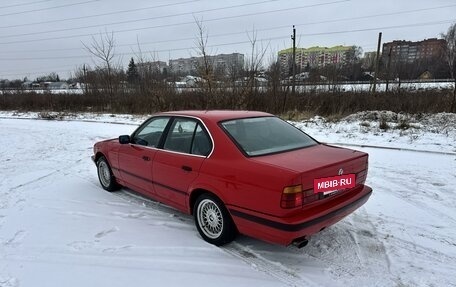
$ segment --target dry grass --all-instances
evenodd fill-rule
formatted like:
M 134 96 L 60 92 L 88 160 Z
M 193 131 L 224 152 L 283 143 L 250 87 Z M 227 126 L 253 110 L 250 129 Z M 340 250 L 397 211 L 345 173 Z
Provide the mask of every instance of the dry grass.
M 158 89 L 148 92 L 119 92 L 110 97 L 98 91 L 81 95 L 24 93 L 20 91 L 6 94 L 0 94 L 0 110 L 36 111 L 97 112 L 113 113 L 146 114 L 167 110 L 212 109 L 259 110 L 281 115 L 286 119 L 299 120 L 309 118 L 315 115 L 319 115 L 336 120 L 347 115 L 366 110 L 386 110 L 411 114 L 449 112 L 451 98 L 451 91 L 430 91 L 385 93 L 371 94 L 366 92 L 350 93 L 307 93 L 299 94 L 293 97 L 285 91 L 272 91 L 264 92 L 239 90 L 235 91 L 218 90 L 212 92 L 210 98 L 202 91 L 177 93 L 172 89 Z M 406 128 L 405 123 L 402 128 Z
M 380 129 L 385 131 L 390 129 L 390 126 L 387 121 L 386 118 L 382 117 L 379 122 L 379 129 Z

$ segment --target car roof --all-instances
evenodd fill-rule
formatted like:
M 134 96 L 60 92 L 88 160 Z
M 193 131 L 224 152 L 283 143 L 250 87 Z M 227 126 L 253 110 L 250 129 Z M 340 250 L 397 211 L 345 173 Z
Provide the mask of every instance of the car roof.
M 195 117 L 199 118 L 203 120 L 207 120 L 216 122 L 233 119 L 242 118 L 259 117 L 270 116 L 274 116 L 268 113 L 256 111 L 249 111 L 227 110 L 190 110 L 186 111 L 175 111 L 159 113 L 161 114 L 177 116 L 188 116 Z

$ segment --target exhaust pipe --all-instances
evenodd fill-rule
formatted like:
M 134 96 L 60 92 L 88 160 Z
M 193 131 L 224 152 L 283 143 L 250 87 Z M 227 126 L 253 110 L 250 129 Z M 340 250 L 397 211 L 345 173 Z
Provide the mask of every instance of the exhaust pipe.
M 300 249 L 301 248 L 305 247 L 308 243 L 308 240 L 304 237 L 300 237 L 302 238 L 297 238 L 292 241 L 292 245 Z

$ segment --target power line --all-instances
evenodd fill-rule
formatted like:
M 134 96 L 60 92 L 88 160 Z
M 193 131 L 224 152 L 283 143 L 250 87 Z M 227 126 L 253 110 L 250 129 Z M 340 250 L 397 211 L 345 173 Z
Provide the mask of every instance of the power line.
M 452 19 L 450 20 L 446 20 L 429 22 L 410 24 L 397 25 L 380 27 L 374 28 L 370 28 L 356 29 L 345 31 L 334 31 L 330 32 L 314 33 L 300 34 L 300 36 L 312 36 L 323 35 L 342 34 L 346 33 L 363 32 L 370 31 L 385 30 L 401 28 L 412 27 L 426 26 L 433 25 L 444 24 L 449 23 L 453 23 L 456 19 Z
M 298 27 L 310 25 L 339 22 L 344 21 L 348 21 L 364 19 L 369 19 L 375 17 L 379 17 L 396 15 L 407 14 L 425 11 L 434 10 L 452 7 L 456 6 L 456 4 L 440 6 L 417 9 L 401 11 L 385 13 L 368 15 L 367 16 L 351 17 L 327 20 L 310 22 L 294 24 Z M 7 51 L 2 52 L 4 53 L 34 52 L 45 52 L 62 51 L 79 50 L 82 48 L 62 48 L 58 49 L 37 50 Z M 194 40 L 194 37 L 187 37 L 185 38 L 176 38 L 167 40 L 163 40 L 150 42 L 146 42 L 140 43 L 141 45 L 156 44 Z M 288 29 L 291 25 L 282 25 L 278 26 L 260 29 L 256 29 L 255 32 L 269 31 L 273 30 Z M 241 32 L 234 32 L 218 34 L 211 35 L 211 38 L 231 36 L 237 35 L 244 34 L 249 31 L 243 31 Z M 130 46 L 137 45 L 137 43 L 131 43 L 129 44 L 125 44 L 117 45 L 117 47 Z
M 108 26 L 112 25 L 127 24 L 146 21 L 175 17 L 179 16 L 192 15 L 199 13 L 211 12 L 230 9 L 243 7 L 256 5 L 263 4 L 271 2 L 278 1 L 279 0 L 268 0 L 262 1 L 252 3 L 248 3 L 237 5 L 228 6 L 216 8 L 207 9 L 196 11 L 186 12 L 168 15 L 157 16 L 138 19 L 121 21 L 99 24 L 60 29 L 44 31 L 19 34 L 4 35 L 2 38 L 7 38 L 25 36 L 43 34 L 53 33 L 58 32 L 62 32 L 78 30 L 92 28 Z
M 74 55 L 72 56 L 59 56 L 39 57 L 35 57 L 15 58 L 0 58 L 1 61 L 23 61 L 42 60 L 49 60 L 68 59 L 72 59 L 89 58 L 92 56 L 88 55 Z M 120 55 L 123 53 L 116 53 L 116 55 Z
M 135 9 L 124 10 L 104 13 L 84 16 L 69 18 L 53 20 L 44 21 L 29 23 L 25 23 L 6 26 L 0 26 L 0 29 L 20 27 L 27 26 L 43 24 L 54 23 L 68 21 L 85 19 L 103 16 L 113 15 L 141 11 L 152 9 L 167 7 L 185 4 L 197 2 L 202 1 L 200 0 L 192 0 L 190 1 L 185 1 L 181 2 L 164 4 L 160 5 L 144 7 Z M 55 1 L 53 0 L 45 0 L 48 1 Z
M 48 73 L 50 71 L 58 73 L 63 72 L 70 72 L 74 70 L 69 70 L 70 66 L 72 69 L 77 68 L 77 65 L 64 65 L 66 66 L 62 66 L 51 68 L 47 68 L 47 70 L 45 71 L 41 69 L 27 70 L 23 70 L 9 71 L 13 73 L 5 74 L 0 74 L 0 78 L 3 77 L 19 76 L 26 75 L 32 75 Z
M 27 70 L 21 73 L 18 70 L 16 74 L 0 74 L 1 77 L 12 76 L 32 75 L 47 73 L 51 70 L 56 73 L 65 72 L 71 73 L 74 70 L 58 70 L 50 68 L 46 71 L 42 70 L 32 70 L 33 72 Z M 36 58 L 32 58 L 10 59 L 12 58 L 4 59 L 0 59 L 1 60 L 38 60 L 36 59 L 43 60 L 59 59 L 78 58 L 91 58 L 91 55 L 79 55 L 81 56 L 59 57 L 52 57 Z M 193 47 L 177 48 L 152 51 L 145 51 L 142 53 L 165 52 L 169 52 L 187 50 L 195 49 L 198 47 Z M 234 42 L 218 44 L 208 46 L 208 48 L 212 48 L 216 47 L 237 45 L 241 44 L 252 43 L 249 41 L 240 41 L 238 42 Z M 118 53 L 115 55 L 122 56 L 130 56 L 134 54 L 133 52 L 125 52 L 123 53 Z M 265 39 L 261 39 L 257 41 L 263 41 L 276 39 L 289 38 L 281 36 L 273 38 Z M 77 68 L 77 65 L 72 66 Z M 63 67 L 65 66 L 60 66 Z
M 67 21 L 84 19 L 96 17 L 127 13 L 146 10 L 167 7 L 197 2 L 202 0 L 193 0 L 189 1 L 158 5 L 126 10 L 90 15 L 83 16 L 70 18 L 61 19 L 19 24 L 6 26 L 0 26 L 0 29 L 18 27 L 61 22 Z M 412 13 L 424 11 L 435 10 L 444 8 L 448 8 L 455 7 L 456 5 L 452 4 L 453 5 L 448 5 L 433 7 L 417 9 L 405 11 L 387 13 L 365 16 L 356 17 L 348 18 L 344 18 L 347 20 L 364 19 L 368 19 L 372 17 L 398 15 L 408 13 Z M 10 7 L 35 3 L 54 1 L 56 0 L 45 0 L 43 1 L 39 1 L 13 5 L 0 7 L 1 8 Z M 169 15 L 164 17 L 169 17 L 183 15 L 181 14 L 177 14 L 173 15 Z M 190 13 L 196 13 L 207 12 L 204 10 L 200 11 L 195 11 Z M 324 21 L 322 22 L 313 22 L 316 23 L 328 23 L 332 21 Z M 269 1 L 263 1 L 266 2 L 270 2 L 275 0 L 271 0 Z M 145 19 L 151 19 L 150 17 Z
M 328 5 L 350 1 L 351 0 L 338 0 L 340 1 L 328 2 L 324 3 L 301 6 L 281 9 L 277 9 L 266 11 L 230 16 L 216 18 L 204 20 L 204 22 L 210 22 L 231 19 L 239 18 L 243 17 L 254 16 L 287 11 L 307 8 L 312 7 Z M 50 40 L 65 39 L 77 37 L 81 37 L 94 36 L 99 35 L 99 33 L 91 33 L 87 34 L 78 34 L 74 35 L 60 36 L 44 38 L 28 40 L 20 40 L 5 42 L 0 42 L 0 45 L 21 43 L 32 42 L 37 42 Z M 153 26 L 149 26 L 138 28 L 129 29 L 117 30 L 112 31 L 112 33 L 120 33 L 152 29 L 169 27 L 178 26 L 184 25 L 195 24 L 194 20 L 189 22 L 183 22 L 170 24 L 166 24 Z
M 456 19 L 451 19 L 453 20 L 448 20 L 429 22 L 410 24 L 398 25 L 382 27 L 370 28 L 356 29 L 341 31 L 334 31 L 319 33 L 313 33 L 301 34 L 297 36 L 304 37 L 319 35 L 339 34 L 346 33 L 352 33 L 376 30 L 383 29 L 393 29 L 409 27 L 432 25 L 448 23 L 452 23 Z M 351 18 L 346 18 L 336 19 L 324 21 L 314 22 L 299 24 L 297 25 L 304 25 L 320 23 L 325 22 L 325 23 L 337 21 L 341 21 L 358 19 L 379 16 L 391 15 L 392 14 L 396 15 L 399 13 L 408 13 L 414 10 L 400 12 L 388 13 L 366 16 Z M 158 50 L 144 51 L 144 53 L 159 53 L 166 52 L 168 53 L 172 51 L 187 50 L 193 49 L 196 47 L 189 47 L 185 48 L 169 49 Z M 217 47 L 231 45 L 243 44 L 250 43 L 249 41 L 243 41 L 239 42 L 235 42 L 225 43 L 209 46 L 212 47 Z M 288 39 L 288 36 L 284 37 L 277 37 L 266 39 L 261 39 L 258 41 L 268 41 L 280 39 Z M 285 27 L 289 28 L 289 25 L 285 26 L 280 26 L 264 29 L 259 29 L 262 31 L 274 29 L 280 29 L 281 27 Z M 235 33 L 224 33 L 226 34 L 211 35 L 211 37 L 220 36 L 231 34 Z M 134 55 L 134 51 L 129 53 L 122 53 L 118 55 Z M 73 56 L 73 58 L 88 58 L 85 54 L 84 56 Z M 160 42 L 170 42 L 175 40 L 165 40 Z M 7 74 L 9 76 L 16 75 L 21 75 L 19 74 Z M 45 71 L 41 72 L 37 72 L 32 74 L 44 73 Z M 246 33 L 244 32 L 236 32 L 236 34 Z M 35 58 L 25 59 L 28 60 L 35 60 Z M 183 38 L 186 40 L 195 38 Z M 418 10 L 427 10 L 425 9 L 415 9 Z M 27 74 L 31 74 L 29 70 Z M 118 45 L 121 46 L 126 46 L 128 45 Z M 3 74 L 2 76 L 8 76 L 7 75 Z M 62 57 L 66 59 L 69 57 Z M 6 59 L 0 59 L 1 61 Z M 182 39 L 176 39 L 179 40 L 184 40 Z M 131 46 L 129 43 L 128 46 Z
M 391 16 L 396 15 L 407 14 L 425 11 L 442 9 L 445 8 L 456 7 L 456 4 L 452 4 L 450 5 L 438 6 L 434 7 L 424 8 L 409 10 L 393 12 L 377 14 L 369 15 L 365 16 L 351 17 L 343 18 L 328 20 L 312 22 L 305 23 L 296 25 L 297 26 L 299 26 L 311 24 L 317 24 L 330 23 L 343 21 L 347 21 L 365 19 L 369 19 L 375 17 Z M 290 26 L 285 26 L 288 27 Z
M 190 12 L 175 14 L 131 20 L 85 26 L 61 29 L 37 32 L 33 32 L 20 34 L 5 35 L 1 38 L 7 38 L 43 34 L 57 32 L 61 32 L 98 27 L 108 25 L 115 25 L 152 20 L 187 15 L 197 13 L 212 12 L 214 11 L 241 7 L 245 6 L 262 4 L 268 2 L 277 1 L 279 0 L 267 0 L 269 1 L 264 1 L 231 6 L 227 7 L 216 8 Z M 388 16 L 419 12 L 454 7 L 456 6 L 456 3 L 451 5 L 448 5 L 404 11 L 385 13 L 366 16 L 353 17 L 324 21 L 314 22 L 296 25 L 303 25 L 327 23 L 352 20 L 367 19 L 374 17 L 384 16 Z M 71 18 L 59 20 L 16 25 L 0 27 L 1 28 L 6 28 L 36 24 L 70 20 L 76 19 L 80 19 L 98 16 L 115 14 L 142 10 L 156 8 L 166 7 L 200 1 L 201 0 L 191 0 L 193 1 L 188 1 L 141 8 L 114 12 L 94 15 Z M 276 29 L 286 28 L 290 25 L 277 27 Z
M 56 0 L 43 0 L 41 1 L 36 1 L 23 3 L 17 4 L 8 5 L 4 6 L 0 6 L 0 9 L 4 9 L 7 8 L 23 6 L 35 4 L 47 2 L 54 1 Z
M 339 31 L 333 31 L 317 33 L 304 33 L 296 36 L 302 37 L 306 37 L 320 35 L 325 35 L 340 34 L 361 32 L 394 29 L 400 28 L 415 27 L 434 25 L 447 23 L 451 23 L 456 20 L 456 19 L 450 19 L 452 20 L 447 20 L 428 22 L 409 24 L 398 25 L 378 27 L 371 28 L 355 29 Z M 72 56 L 44 57 L 15 58 L 0 58 L 0 60 L 5 61 L 22 61 L 41 60 L 64 59 L 71 59 L 90 58 L 90 55 L 76 55 Z M 169 52 L 187 50 L 197 49 L 197 47 L 183 47 L 179 48 L 141 51 L 144 53 L 154 53 Z M 216 47 L 234 45 L 245 44 L 252 43 L 248 40 L 244 40 L 246 41 L 230 42 L 212 45 L 208 45 L 207 48 L 212 48 Z M 288 39 L 289 35 L 285 36 L 270 37 L 256 40 L 259 42 L 271 41 L 273 40 Z M 125 52 L 121 53 L 116 53 L 116 55 L 121 56 L 131 55 L 135 52 Z
M 316 33 L 305 33 L 296 35 L 300 37 L 305 37 L 319 35 L 328 35 L 337 34 L 352 33 L 370 31 L 386 30 L 393 29 L 410 27 L 414 27 L 434 25 L 454 22 L 456 19 L 451 19 L 453 20 L 448 20 L 429 22 L 410 24 L 398 25 L 378 27 L 373 28 L 355 29 L 339 31 L 335 31 Z M 164 49 L 159 50 L 155 50 L 143 51 L 143 53 L 153 53 L 173 51 L 188 50 L 192 49 L 196 49 L 199 47 L 185 47 L 187 48 Z M 244 44 L 248 44 L 252 41 L 246 40 L 244 41 L 232 42 L 210 45 L 206 46 L 209 48 L 224 46 Z M 275 40 L 285 39 L 289 39 L 289 35 L 285 36 L 270 37 L 261 39 L 257 39 L 258 42 L 263 42 Z M 133 53 L 119 53 L 122 55 L 130 55 Z
M 91 1 L 80 2 L 69 4 L 62 5 L 50 7 L 36 9 L 23 11 L 17 12 L 8 13 L 4 14 L 0 14 L 0 17 L 7 16 L 23 14 L 29 13 L 42 11 L 47 10 L 55 9 L 67 7 L 79 5 L 91 3 L 101 1 L 99 0 L 89 0 Z
M 452 7 L 456 6 L 456 4 L 450 5 L 435 7 L 419 9 L 403 11 L 388 13 L 377 14 L 365 16 L 356 17 L 348 18 L 343 18 L 328 20 L 295 24 L 296 27 L 319 24 L 330 23 L 355 20 L 384 16 L 398 15 L 430 10 Z M 185 38 L 177 38 L 173 39 L 150 42 L 139 43 L 143 45 L 161 43 L 178 42 L 188 40 L 193 40 L 195 37 L 189 37 Z M 259 32 L 284 29 L 289 29 L 290 25 L 282 25 L 273 27 L 252 30 L 252 32 Z M 248 33 L 250 31 L 243 31 L 241 32 L 233 32 L 211 35 L 211 38 L 219 37 L 223 37 L 236 35 Z M 136 43 L 132 44 L 126 44 L 118 45 L 118 47 L 125 46 L 130 46 L 138 44 Z M 443 22 L 447 23 L 448 21 Z

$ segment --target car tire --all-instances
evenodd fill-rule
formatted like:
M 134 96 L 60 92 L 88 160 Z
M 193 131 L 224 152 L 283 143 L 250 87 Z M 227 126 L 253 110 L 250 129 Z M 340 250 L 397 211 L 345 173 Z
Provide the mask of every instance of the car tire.
M 226 244 L 234 240 L 236 236 L 237 232 L 235 225 L 229 213 L 223 203 L 218 198 L 211 194 L 205 193 L 198 197 L 194 205 L 193 213 L 196 226 L 199 233 L 203 239 L 209 243 L 219 246 Z
M 96 163 L 97 168 L 98 176 L 100 183 L 103 188 L 104 189 L 111 192 L 119 189 L 120 187 L 116 181 L 115 177 L 114 177 L 110 166 L 107 160 L 104 156 L 101 156 L 97 161 L 97 165 Z

